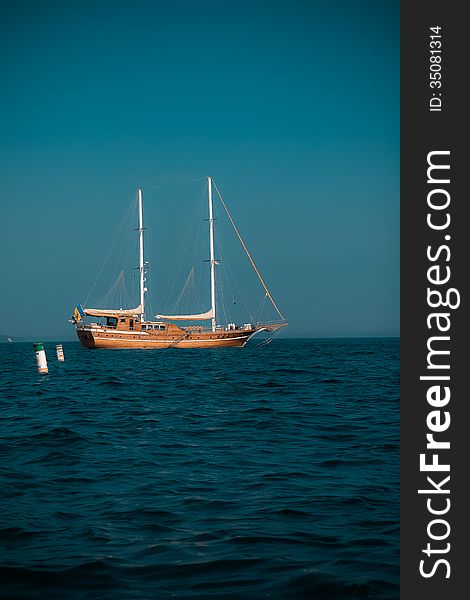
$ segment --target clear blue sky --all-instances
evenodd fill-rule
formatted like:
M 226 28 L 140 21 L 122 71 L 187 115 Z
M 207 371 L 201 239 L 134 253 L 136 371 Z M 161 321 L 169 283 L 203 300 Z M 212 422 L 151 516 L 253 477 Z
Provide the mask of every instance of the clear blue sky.
M 290 336 L 399 335 L 399 2 L 383 1 L 181 2 L 142 1 L 2 2 L 0 10 L 0 88 L 0 333 L 57 340 L 75 336 L 67 320 L 75 304 L 87 296 L 97 268 L 114 234 L 108 228 L 119 222 L 136 187 L 212 174 L 231 207 L 257 262 L 290 323 Z

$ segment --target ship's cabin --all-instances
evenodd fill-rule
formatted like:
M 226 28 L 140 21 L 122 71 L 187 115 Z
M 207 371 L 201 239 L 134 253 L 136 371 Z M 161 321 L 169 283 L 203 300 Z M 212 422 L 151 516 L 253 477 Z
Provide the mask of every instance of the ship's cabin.
M 133 330 L 134 326 L 137 321 L 135 318 L 123 317 L 111 316 L 107 316 L 105 326 L 109 329 L 124 329 L 129 330 L 127 329 Z
M 147 323 L 149 322 L 145 323 L 141 323 L 141 329 L 142 331 L 161 330 L 166 330 L 166 325 L 165 323 L 157 322 Z
M 163 322 L 142 322 L 137 318 L 133 316 L 107 316 L 106 319 L 105 327 L 109 329 L 132 331 L 165 331 L 168 325 Z

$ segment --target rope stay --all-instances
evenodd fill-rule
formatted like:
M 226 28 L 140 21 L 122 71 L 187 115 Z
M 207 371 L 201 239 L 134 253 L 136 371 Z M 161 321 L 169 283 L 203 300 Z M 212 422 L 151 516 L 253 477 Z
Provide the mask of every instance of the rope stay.
M 265 306 L 267 297 L 268 297 L 266 293 L 265 293 L 263 298 L 260 304 L 256 322 L 259 323 L 261 322 L 261 318 L 264 307 Z
M 113 305 L 121 309 L 125 306 L 131 306 L 131 301 L 127 292 L 125 281 L 125 273 L 122 269 L 116 280 L 111 286 L 106 294 L 102 303 L 105 306 Z
M 219 198 L 230 221 L 241 244 L 249 260 L 263 287 L 273 306 L 283 321 L 286 319 L 284 317 L 277 306 L 268 289 L 250 254 L 238 230 L 226 205 L 215 182 L 212 179 L 212 182 L 217 192 Z
M 197 222 L 202 221 L 203 207 L 203 193 L 201 193 L 201 197 L 198 201 L 188 222 L 184 237 L 177 255 L 176 262 L 172 274 L 161 295 L 161 301 L 158 303 L 165 315 L 172 311 L 178 310 L 183 296 L 182 292 L 174 303 L 174 298 L 179 288 L 178 284 L 183 276 L 183 269 L 186 265 L 185 260 L 188 261 L 190 247 L 194 249 L 191 253 L 191 261 L 196 261 L 200 258 L 202 259 L 202 234 L 196 226 Z M 199 277 L 198 269 L 194 270 L 194 263 L 193 266 L 193 281 L 195 276 Z M 200 293 L 195 300 L 201 302 Z
M 86 306 L 95 289 L 98 282 L 101 278 L 113 251 L 118 242 L 124 229 L 126 233 L 126 244 L 120 244 L 120 257 L 122 256 L 124 247 L 129 240 L 130 230 L 125 226 L 129 223 L 132 212 L 136 209 L 137 203 L 137 197 L 135 193 L 133 195 L 133 199 L 130 204 L 117 228 L 113 239 L 103 260 L 98 270 L 90 290 L 82 305 Z
M 271 334 L 270 336 L 258 343 L 255 347 L 258 348 L 262 347 L 271 343 L 276 336 L 279 335 L 279 334 L 281 330 L 279 329 Z
M 207 178 L 203 177 L 199 177 L 197 178 L 188 179 L 184 180 L 181 180 L 173 182 L 163 183 L 161 184 L 151 185 L 147 187 L 140 188 L 144 191 L 149 191 L 179 185 L 195 182 L 204 180 Z
M 231 269 L 230 262 L 226 257 L 219 234 L 216 230 L 215 234 L 216 246 L 221 259 L 221 263 L 218 271 L 219 275 L 218 279 L 219 283 L 224 277 L 225 282 L 225 286 L 221 284 L 219 294 L 224 295 L 224 289 L 227 289 L 232 297 L 237 296 L 241 301 L 245 310 L 247 315 L 249 315 L 250 322 L 255 322 L 244 296 L 241 291 L 237 279 Z M 230 312 L 231 311 L 226 311 L 227 322 L 234 320 L 236 320 Z

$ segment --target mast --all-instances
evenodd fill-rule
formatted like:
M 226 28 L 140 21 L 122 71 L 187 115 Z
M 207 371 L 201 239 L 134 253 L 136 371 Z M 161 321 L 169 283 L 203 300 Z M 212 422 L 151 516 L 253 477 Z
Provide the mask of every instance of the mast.
M 210 176 L 208 176 L 208 191 L 209 213 L 209 223 L 210 245 L 210 266 L 211 298 L 212 320 L 212 331 L 216 332 L 216 307 L 215 284 L 215 269 L 214 246 L 214 234 L 212 192 L 212 180 Z
M 139 260 L 140 282 L 140 296 L 141 314 L 140 319 L 142 323 L 144 320 L 144 295 L 145 291 L 144 282 L 144 259 L 143 236 L 143 219 L 142 196 L 142 191 L 139 187 L 138 192 L 138 202 L 139 224 Z

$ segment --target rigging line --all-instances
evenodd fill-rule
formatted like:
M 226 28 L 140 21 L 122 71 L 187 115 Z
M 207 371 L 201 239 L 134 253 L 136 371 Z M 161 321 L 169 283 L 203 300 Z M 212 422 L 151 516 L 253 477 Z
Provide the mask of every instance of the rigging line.
M 163 184 L 142 188 L 141 187 L 142 191 L 149 191 L 166 187 L 171 187 L 169 186 L 177 185 L 194 182 L 203 180 L 206 177 L 200 177 L 198 178 L 191 179 L 185 180 L 180 180 L 180 181 Z
M 176 290 L 175 289 L 177 281 L 182 273 L 183 262 L 186 258 L 189 251 L 190 244 L 195 236 L 193 232 L 197 232 L 196 223 L 201 219 L 202 211 L 202 203 L 200 199 L 198 202 L 193 210 L 193 213 L 185 234 L 176 262 L 175 268 L 173 269 L 171 278 L 165 287 L 165 288 L 160 305 L 164 307 L 165 315 L 169 309 L 170 311 L 170 303 Z M 174 311 L 175 308 L 175 303 L 172 303 L 171 306 Z
M 254 322 L 254 319 L 249 308 L 247 304 L 244 296 L 241 291 L 236 278 L 232 270 L 230 265 L 230 261 L 226 259 L 222 244 L 218 233 L 216 230 L 215 234 L 216 240 L 221 261 L 221 266 L 224 268 L 219 268 L 219 272 L 222 273 L 226 280 L 229 288 L 233 295 L 233 288 L 235 289 L 236 293 L 241 300 L 247 313 L 249 317 L 251 322 Z
M 258 270 L 237 228 L 219 191 L 214 181 L 212 181 L 223 206 L 236 233 L 241 243 L 243 248 L 249 259 L 263 287 L 271 302 L 282 320 L 286 320 L 278 308 Z
M 218 302 L 223 307 L 218 309 L 219 323 L 220 321 L 220 317 L 221 311 L 225 318 L 225 322 L 228 323 L 232 321 L 232 316 L 228 310 L 226 305 L 225 298 L 225 292 L 224 294 L 225 287 L 229 288 L 229 282 L 225 270 L 222 266 L 223 258 L 222 248 L 220 242 L 217 232 L 213 232 L 215 233 L 215 241 L 217 249 L 217 254 L 220 258 L 220 266 L 218 270 L 218 276 L 216 280 Z M 226 285 L 224 285 L 224 280 L 226 280 Z M 233 295 L 230 289 L 231 295 Z
M 255 348 L 259 348 L 264 346 L 272 342 L 275 337 L 280 334 L 281 330 L 280 328 L 279 330 L 275 331 L 268 337 L 256 345 Z
M 103 261 L 90 290 L 87 297 L 83 303 L 83 306 L 87 304 L 94 290 L 99 279 L 100 279 L 106 265 L 115 246 L 123 228 L 125 222 L 128 222 L 130 216 L 135 206 L 136 195 L 134 193 L 133 199 L 128 208 L 118 228 L 111 245 Z
M 189 288 L 192 283 L 194 279 L 194 265 L 193 265 L 186 279 L 182 289 L 175 303 L 175 308 L 179 306 L 182 301 L 183 297 L 187 297 Z
M 187 227 L 184 236 L 176 262 L 175 266 L 172 273 L 172 277 L 165 287 L 164 292 L 161 297 L 161 304 L 166 312 L 169 308 L 170 302 L 172 299 L 177 280 L 182 270 L 182 266 L 191 241 L 191 237 L 193 234 L 200 209 L 199 202 L 193 210 L 193 213 L 190 219 Z M 174 303 L 172 303 L 172 307 L 174 308 Z
M 117 292 L 121 291 L 121 288 L 119 287 L 122 283 L 124 278 L 124 272 L 122 269 L 121 271 L 116 279 L 109 289 L 105 296 L 105 300 L 104 303 L 106 306 L 111 295 L 116 293 Z
M 224 315 L 225 319 L 225 322 L 228 323 L 232 320 L 231 316 L 226 306 L 224 290 L 219 279 L 219 281 L 220 282 L 216 283 L 218 292 L 218 296 L 222 305 L 222 311 Z M 220 324 L 220 320 L 219 318 L 219 322 Z M 219 313 L 220 315 L 220 310 Z
M 260 323 L 263 310 L 266 303 L 267 294 L 265 294 L 260 304 L 259 310 L 257 318 L 257 323 Z

